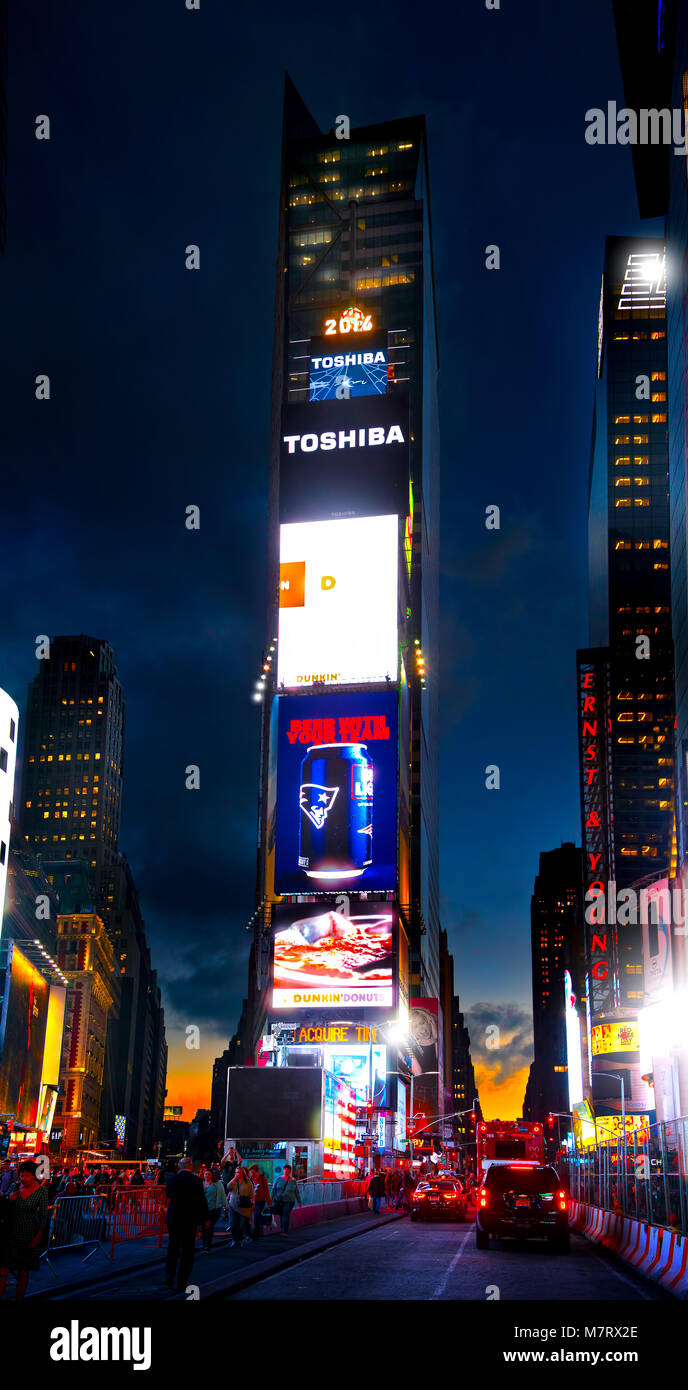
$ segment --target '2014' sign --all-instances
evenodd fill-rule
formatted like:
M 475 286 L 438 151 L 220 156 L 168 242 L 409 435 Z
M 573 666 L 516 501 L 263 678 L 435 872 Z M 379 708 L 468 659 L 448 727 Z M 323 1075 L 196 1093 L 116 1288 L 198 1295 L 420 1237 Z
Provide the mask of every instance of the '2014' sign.
M 334 335 L 338 333 L 365 332 L 371 331 L 373 327 L 372 317 L 358 308 L 351 306 L 343 312 L 339 319 L 331 318 L 325 320 L 325 335 Z

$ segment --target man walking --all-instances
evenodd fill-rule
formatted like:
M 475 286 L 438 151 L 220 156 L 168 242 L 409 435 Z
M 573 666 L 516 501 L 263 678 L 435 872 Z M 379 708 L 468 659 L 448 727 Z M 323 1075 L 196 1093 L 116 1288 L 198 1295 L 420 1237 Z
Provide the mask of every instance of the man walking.
M 380 1214 L 380 1210 L 381 1202 L 385 1194 L 385 1176 L 383 1172 L 377 1171 L 371 1176 L 368 1189 L 368 1193 L 372 1201 L 374 1214 Z
M 194 1264 L 196 1230 L 199 1225 L 203 1231 L 209 1220 L 208 1209 L 201 1180 L 193 1173 L 191 1158 L 183 1157 L 179 1164 L 179 1172 L 172 1177 L 168 1188 L 169 1202 L 166 1218 L 169 1235 L 165 1283 L 168 1288 L 174 1287 L 175 1275 L 177 1292 L 184 1292 Z

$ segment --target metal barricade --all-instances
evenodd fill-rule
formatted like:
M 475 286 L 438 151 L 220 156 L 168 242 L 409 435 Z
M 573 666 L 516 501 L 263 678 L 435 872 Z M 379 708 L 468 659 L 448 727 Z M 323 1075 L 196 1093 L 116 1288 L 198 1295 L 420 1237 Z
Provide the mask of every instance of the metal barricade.
M 111 1220 L 111 1245 L 110 1258 L 114 1260 L 114 1253 L 116 1244 L 146 1236 L 156 1236 L 158 1249 L 162 1246 L 168 1200 L 164 1188 L 154 1187 L 152 1188 L 119 1188 L 115 1190 Z
M 82 1264 L 101 1248 L 108 1237 L 108 1212 L 106 1199 L 98 1194 L 67 1197 L 57 1197 L 50 1208 L 50 1220 L 48 1242 L 43 1257 L 56 1278 L 56 1272 L 50 1260 L 50 1253 L 78 1245 L 91 1244 L 93 1248 L 83 1257 Z
M 572 1198 L 582 1203 L 623 1214 L 633 1219 L 674 1230 L 684 1235 L 688 1233 L 688 1118 L 682 1117 L 633 1131 L 624 1143 L 623 1138 L 614 1139 L 571 1153 L 566 1161 L 558 1166 L 568 1179 Z

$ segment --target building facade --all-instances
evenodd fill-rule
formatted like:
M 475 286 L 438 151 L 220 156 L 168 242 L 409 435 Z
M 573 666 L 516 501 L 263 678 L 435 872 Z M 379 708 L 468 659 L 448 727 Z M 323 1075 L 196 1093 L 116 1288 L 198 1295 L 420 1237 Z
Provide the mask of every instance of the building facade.
M 161 1134 L 167 1060 L 163 1009 L 135 885 L 125 856 L 119 850 L 125 719 L 125 703 L 112 648 L 108 642 L 83 634 L 51 638 L 28 694 L 20 815 L 25 835 L 59 896 L 62 914 L 95 913 L 108 934 L 113 959 L 101 1093 L 100 1141 L 108 1146 L 117 1143 L 127 1157 L 151 1156 Z M 125 1137 L 116 1132 L 115 1116 Z
M 438 360 L 424 118 L 409 118 L 357 129 L 322 132 L 287 78 L 284 111 L 272 397 L 268 604 L 265 648 L 257 695 L 263 702 L 259 827 L 258 896 L 249 985 L 249 1050 L 257 1058 L 261 1039 L 275 1026 L 340 1019 L 385 1025 L 407 1019 L 410 993 L 440 1000 L 437 791 L 439 447 L 437 405 Z M 286 957 L 305 919 L 330 911 L 353 924 L 335 928 L 361 941 L 371 931 L 389 961 L 384 987 L 374 990 L 332 988 L 302 994 Z M 410 1059 L 389 1043 L 386 1144 L 398 1130 L 399 1088 L 407 1089 Z

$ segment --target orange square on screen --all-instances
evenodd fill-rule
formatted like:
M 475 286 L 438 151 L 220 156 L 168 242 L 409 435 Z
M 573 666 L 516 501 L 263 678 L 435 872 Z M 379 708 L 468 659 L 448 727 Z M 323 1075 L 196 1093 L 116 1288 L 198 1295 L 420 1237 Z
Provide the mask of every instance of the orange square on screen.
M 289 562 L 280 564 L 279 593 L 279 608 L 303 607 L 305 603 L 305 562 Z

